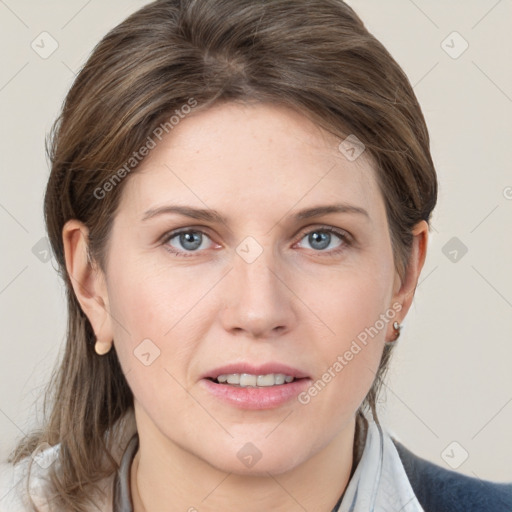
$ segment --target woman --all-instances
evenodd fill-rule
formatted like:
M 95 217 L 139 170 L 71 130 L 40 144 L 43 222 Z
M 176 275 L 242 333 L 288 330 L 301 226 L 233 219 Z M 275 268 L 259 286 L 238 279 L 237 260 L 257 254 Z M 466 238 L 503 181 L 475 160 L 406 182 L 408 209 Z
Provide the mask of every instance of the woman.
M 483 482 L 449 472 L 418 458 L 384 431 L 377 418 L 376 399 L 394 345 L 411 304 L 426 254 L 430 216 L 436 202 L 437 184 L 424 119 L 409 82 L 398 65 L 348 6 L 338 0 L 165 0 L 147 5 L 110 32 L 98 45 L 72 86 L 55 127 L 50 154 L 52 168 L 45 198 L 45 217 L 49 236 L 67 288 L 69 318 L 66 351 L 54 383 L 51 414 L 43 429 L 21 442 L 2 474 L 3 510 L 36 510 L 189 511 L 248 510 L 369 511 L 512 510 L 512 485 Z

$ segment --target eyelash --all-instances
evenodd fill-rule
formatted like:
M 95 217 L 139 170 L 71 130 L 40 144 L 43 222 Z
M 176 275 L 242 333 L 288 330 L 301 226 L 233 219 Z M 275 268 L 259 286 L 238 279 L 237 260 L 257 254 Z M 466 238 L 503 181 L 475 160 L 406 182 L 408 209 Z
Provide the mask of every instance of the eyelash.
M 352 245 L 352 241 L 350 235 L 345 231 L 329 226 L 320 226 L 301 233 L 296 243 L 301 241 L 306 236 L 315 232 L 327 232 L 332 233 L 339 237 L 343 243 L 340 247 L 329 251 L 321 250 L 312 250 L 322 256 L 336 256 Z M 175 256 L 184 257 L 190 257 L 201 251 L 191 251 L 187 252 L 174 250 L 172 246 L 168 245 L 169 241 L 181 234 L 186 233 L 200 233 L 210 238 L 207 233 L 199 229 L 188 228 L 170 232 L 164 235 L 162 242 L 166 250 Z

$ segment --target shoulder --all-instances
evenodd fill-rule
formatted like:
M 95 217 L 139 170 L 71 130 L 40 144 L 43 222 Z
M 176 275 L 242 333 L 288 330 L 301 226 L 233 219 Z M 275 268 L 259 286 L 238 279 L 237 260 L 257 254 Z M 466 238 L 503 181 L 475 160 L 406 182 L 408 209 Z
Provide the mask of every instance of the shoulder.
M 50 469 L 53 464 L 59 464 L 59 455 L 60 445 L 51 446 L 46 445 L 45 449 L 39 450 L 36 454 L 26 457 L 14 465 L 6 462 L 0 463 L 0 512 L 26 512 L 31 510 L 29 495 L 41 512 L 58 512 L 49 499 Z M 111 479 L 107 479 L 101 485 L 107 497 L 101 509 L 105 512 L 112 512 L 111 497 L 108 493 L 112 484 Z M 99 509 L 94 507 L 95 512 Z
M 14 465 L 6 462 L 0 463 L 0 510 L 3 512 L 19 512 L 30 510 L 30 501 L 28 497 L 29 492 L 31 497 L 34 501 L 43 511 L 47 510 L 46 506 L 42 498 L 47 480 L 46 469 L 43 464 L 39 465 L 34 458 L 31 468 L 30 465 L 33 457 L 26 457 Z M 45 456 L 54 456 L 55 450 L 49 451 L 45 450 Z M 29 482 L 29 469 L 30 471 L 30 485 Z
M 420 503 L 426 512 L 479 512 L 483 511 L 512 512 L 512 483 L 499 483 L 470 477 L 434 464 L 416 455 L 395 439 L 392 438 L 412 487 Z

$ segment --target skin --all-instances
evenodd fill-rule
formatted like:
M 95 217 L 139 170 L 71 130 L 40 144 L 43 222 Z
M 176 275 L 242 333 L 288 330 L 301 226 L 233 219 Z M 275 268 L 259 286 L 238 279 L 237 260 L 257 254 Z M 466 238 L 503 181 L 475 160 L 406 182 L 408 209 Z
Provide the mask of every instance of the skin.
M 402 321 L 410 306 L 426 254 L 428 227 L 424 220 L 417 225 L 407 273 L 402 280 L 395 269 L 385 209 L 372 164 L 366 153 L 351 162 L 337 149 L 340 141 L 295 111 L 279 106 L 226 103 L 188 116 L 164 138 L 128 179 L 113 223 L 105 273 L 86 261 L 87 227 L 73 219 L 63 229 L 67 265 L 78 298 L 100 341 L 108 345 L 112 340 L 135 399 L 135 412 L 140 444 L 130 473 L 135 511 L 187 510 L 214 511 L 223 510 L 330 511 L 349 482 L 356 412 L 373 383 L 385 341 L 395 339 L 393 320 Z M 395 304 L 402 310 L 305 406 L 295 398 L 280 407 L 264 410 L 245 410 L 223 403 L 205 390 L 200 381 L 203 373 L 226 363 L 277 361 L 303 370 L 316 382 L 361 333 Z M 227 218 L 226 223 L 194 219 L 176 214 L 164 214 L 142 221 L 145 211 L 172 203 L 216 210 Z M 330 213 L 300 221 L 291 216 L 303 208 L 344 202 L 365 209 L 368 213 Z M 166 242 L 163 236 L 182 227 L 203 231 L 202 246 L 195 251 L 175 237 Z M 160 356 L 146 367 L 133 353 L 143 339 L 149 339 L 160 349 Z M 332 226 L 349 233 L 349 243 L 332 233 L 328 248 L 322 248 L 307 234 Z M 235 251 L 247 236 L 254 237 L 263 252 L 250 264 Z M 244 466 L 237 456 L 239 449 L 250 441 L 263 455 L 251 469 Z M 169 247 L 188 256 L 171 254 Z

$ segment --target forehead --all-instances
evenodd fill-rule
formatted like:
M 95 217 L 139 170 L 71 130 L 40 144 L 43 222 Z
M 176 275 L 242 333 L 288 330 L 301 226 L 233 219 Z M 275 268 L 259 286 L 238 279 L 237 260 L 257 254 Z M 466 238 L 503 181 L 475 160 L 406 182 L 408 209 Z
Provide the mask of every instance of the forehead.
M 217 209 L 242 208 L 246 211 L 260 209 L 259 214 L 270 214 L 279 206 L 290 208 L 344 201 L 355 203 L 377 217 L 384 204 L 375 178 L 375 170 L 367 152 L 352 161 L 339 148 L 341 139 L 323 130 L 303 115 L 287 107 L 266 104 L 246 105 L 227 103 L 190 114 L 159 141 L 129 179 L 123 194 L 123 202 L 129 201 L 131 210 L 136 211 L 178 199 L 198 207 L 210 206 Z

